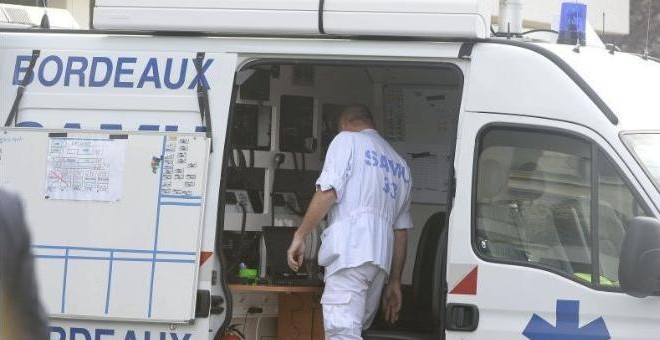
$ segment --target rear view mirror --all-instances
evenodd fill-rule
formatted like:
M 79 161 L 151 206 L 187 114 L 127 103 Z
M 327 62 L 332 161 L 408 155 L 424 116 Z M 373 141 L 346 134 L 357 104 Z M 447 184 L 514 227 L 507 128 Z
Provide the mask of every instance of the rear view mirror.
M 625 293 L 635 297 L 643 298 L 660 291 L 660 220 L 654 218 L 642 217 L 637 217 L 632 219 L 624 239 L 620 260 L 619 269 L 619 278 L 621 287 Z

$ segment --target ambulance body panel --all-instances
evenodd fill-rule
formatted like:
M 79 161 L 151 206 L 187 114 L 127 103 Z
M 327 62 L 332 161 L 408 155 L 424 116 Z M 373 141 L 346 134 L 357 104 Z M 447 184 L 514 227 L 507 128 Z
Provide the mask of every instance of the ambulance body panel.
M 417 0 L 404 3 L 397 1 L 361 2 L 338 0 L 332 0 L 321 2 L 312 0 L 284 1 L 235 1 L 231 0 L 219 1 L 202 0 L 182 2 L 172 1 L 143 1 L 138 4 L 131 1 L 104 0 L 97 2 L 94 15 L 96 29 L 119 29 L 130 27 L 140 30 L 206 31 L 210 32 L 263 34 L 267 35 L 286 34 L 315 34 L 319 33 L 356 35 L 422 36 L 426 37 L 437 36 L 438 31 L 449 37 L 472 37 L 485 38 L 489 29 L 490 17 L 487 5 L 482 1 L 473 0 L 467 1 L 446 0 L 442 1 Z
M 102 132 L 101 124 L 121 125 L 121 131 L 147 133 L 143 126 L 156 126 L 157 133 L 168 133 L 168 126 L 186 133 L 205 131 L 211 140 L 198 275 L 190 278 L 200 292 L 194 318 L 187 320 L 122 320 L 51 313 L 51 339 L 165 339 L 178 340 L 215 339 L 230 322 L 248 322 L 248 339 L 261 331 L 247 311 L 251 298 L 228 291 L 229 265 L 220 255 L 224 236 L 240 230 L 241 220 L 252 233 L 269 224 L 273 211 L 285 212 L 279 223 L 295 226 L 299 218 L 282 207 L 274 208 L 268 190 L 274 191 L 277 168 L 300 172 L 295 150 L 284 150 L 285 129 L 281 129 L 283 96 L 311 97 L 311 136 L 323 142 L 325 104 L 349 104 L 340 98 L 363 99 L 373 110 L 382 133 L 402 149 L 414 147 L 396 134 L 407 129 L 409 137 L 446 149 L 442 171 L 448 177 L 440 183 L 444 199 L 413 202 L 414 229 L 409 240 L 408 268 L 413 267 L 425 220 L 438 210 L 447 213 L 446 238 L 439 242 L 446 255 L 440 254 L 433 269 L 439 276 L 434 292 L 437 333 L 417 333 L 413 330 L 391 330 L 388 336 L 395 339 L 583 339 L 655 339 L 660 333 L 658 296 L 639 298 L 623 293 L 617 271 L 626 219 L 641 215 L 660 217 L 660 194 L 649 171 L 626 140 L 625 134 L 660 131 L 660 120 L 654 114 L 654 80 L 660 72 L 660 63 L 597 48 L 546 44 L 530 41 L 485 39 L 472 17 L 456 34 L 439 27 L 451 41 L 418 40 L 436 33 L 413 27 L 405 33 L 417 39 L 359 39 L 313 36 L 156 36 L 148 33 L 0 31 L 0 119 L 5 122 L 34 50 L 41 52 L 19 108 L 16 127 L 25 124 L 60 133 L 73 133 L 67 124 L 77 124 L 81 130 Z M 231 191 L 231 156 L 245 153 L 263 173 L 260 184 L 262 212 L 231 210 L 225 194 Z M 266 132 L 254 139 L 269 141 L 248 152 L 232 144 L 236 105 L 266 106 Z M 341 21 L 356 22 L 355 18 L 342 18 L 372 8 L 358 2 L 326 1 L 326 30 L 339 34 L 370 35 L 362 26 L 345 26 Z M 318 34 L 318 2 L 298 1 L 279 5 L 286 25 L 291 11 L 310 18 L 282 28 L 288 34 Z M 409 114 L 440 107 L 447 121 L 435 122 L 432 117 L 409 119 L 392 129 L 391 96 L 414 102 Z M 130 1 L 98 0 L 97 24 L 112 28 L 130 19 Z M 260 71 L 269 73 L 267 98 L 246 99 L 245 80 Z M 316 146 L 304 150 L 302 171 L 319 171 L 323 154 Z M 402 12 L 397 2 L 385 1 L 371 12 L 411 14 L 429 2 L 417 1 Z M 223 10 L 266 11 L 262 2 L 224 2 Z M 451 0 L 450 14 L 464 10 L 479 19 L 481 8 Z M 200 89 L 208 91 L 209 118 L 200 113 Z M 196 1 L 180 5 L 198 11 L 211 3 Z M 266 305 L 262 317 L 277 316 L 277 305 Z M 261 33 L 277 23 L 266 21 L 249 33 Z M 223 28 L 223 33 L 244 28 L 240 20 Z M 311 80 L 305 77 L 298 64 L 313 69 Z M 274 165 L 273 157 L 279 153 L 287 154 L 281 165 Z M 379 16 L 375 31 L 392 17 Z M 144 29 L 162 29 L 146 19 Z M 213 303 L 200 306 L 207 292 Z M 407 268 L 404 282 L 415 275 Z M 376 333 L 366 333 L 366 339 L 377 339 Z M 254 299 L 268 300 L 271 296 L 257 295 Z M 146 9 L 160 19 L 158 10 Z M 43 295 L 49 295 L 48 287 L 41 287 Z

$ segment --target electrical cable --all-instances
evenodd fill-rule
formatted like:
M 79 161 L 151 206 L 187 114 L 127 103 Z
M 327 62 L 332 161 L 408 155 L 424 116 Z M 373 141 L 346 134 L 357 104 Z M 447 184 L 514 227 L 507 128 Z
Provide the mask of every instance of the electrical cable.
M 294 169 L 296 177 L 299 177 L 299 169 L 297 156 L 295 151 L 291 151 L 291 155 L 293 159 Z
M 276 174 L 281 165 L 284 161 L 285 157 L 283 153 L 277 153 L 274 157 L 273 162 L 274 160 L 273 183 L 271 184 L 270 197 L 270 206 L 271 222 L 271 226 L 275 226 L 274 198 L 275 182 Z
M 245 314 L 244 322 L 243 326 L 242 333 L 245 334 L 245 328 L 246 326 L 249 313 L 246 310 L 246 316 Z
M 263 317 L 264 316 L 259 316 L 257 319 L 257 321 L 255 329 L 255 340 L 259 340 L 259 335 L 258 337 L 259 331 L 261 320 Z
M 548 33 L 559 34 L 559 32 L 555 30 L 549 29 L 534 29 L 532 30 L 526 31 L 520 34 L 524 36 L 525 35 L 535 33 L 539 33 L 543 32 Z

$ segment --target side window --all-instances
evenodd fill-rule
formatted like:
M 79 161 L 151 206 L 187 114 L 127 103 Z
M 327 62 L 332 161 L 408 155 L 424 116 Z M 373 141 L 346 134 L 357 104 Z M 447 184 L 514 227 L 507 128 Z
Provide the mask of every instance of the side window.
M 594 153 L 592 143 L 574 136 L 532 129 L 492 128 L 482 134 L 479 143 L 475 200 L 476 250 L 483 257 L 502 261 L 532 265 L 558 272 L 589 285 L 598 277 L 600 286 L 617 287 L 618 257 L 629 218 L 643 214 L 632 193 L 607 157 L 601 152 Z M 598 216 L 596 228 L 592 222 L 592 216 Z
M 604 286 L 618 286 L 618 266 L 622 243 L 630 220 L 634 217 L 647 215 L 641 207 L 622 177 L 608 158 L 603 153 L 599 152 L 598 170 L 599 174 L 598 191 L 599 202 L 598 225 L 598 238 L 600 277 L 600 284 Z

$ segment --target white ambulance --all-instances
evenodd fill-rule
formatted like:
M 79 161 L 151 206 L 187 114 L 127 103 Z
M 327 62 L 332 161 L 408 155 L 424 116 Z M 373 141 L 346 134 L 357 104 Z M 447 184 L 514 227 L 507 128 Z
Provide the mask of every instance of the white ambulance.
M 296 226 L 310 198 L 342 105 L 361 102 L 372 109 L 380 132 L 407 159 L 413 180 L 413 230 L 410 235 L 401 321 L 391 326 L 379 319 L 363 336 L 368 339 L 533 339 L 660 339 L 660 117 L 657 112 L 660 65 L 654 58 L 622 53 L 584 41 L 581 7 L 568 7 L 568 44 L 537 41 L 533 33 L 521 32 L 516 5 L 502 17 L 499 33 L 491 31 L 491 15 L 484 1 L 472 0 L 319 0 L 187 0 L 95 0 L 93 31 L 3 29 L 0 33 L 0 121 L 6 125 L 0 130 L 0 186 L 22 195 L 31 231 L 41 298 L 50 316 L 50 340 L 177 340 L 222 339 L 232 323 L 250 339 L 278 338 L 277 319 L 282 317 L 277 293 L 232 291 L 238 285 L 271 286 L 273 255 L 266 255 L 263 227 Z M 311 276 L 319 274 L 314 265 L 321 225 L 306 257 Z M 318 338 L 319 331 L 298 329 L 282 340 Z M 383 182 L 396 171 L 383 161 Z M 256 278 L 243 269 L 261 269 Z

